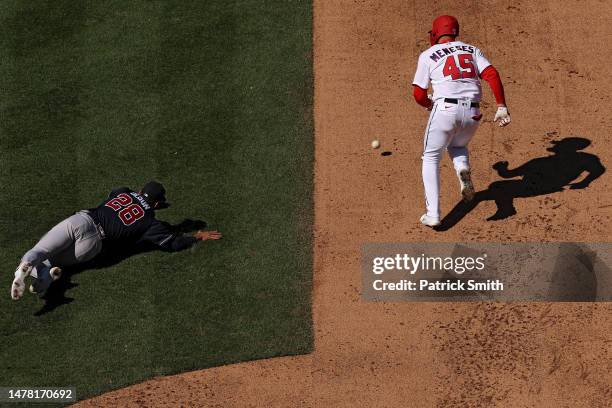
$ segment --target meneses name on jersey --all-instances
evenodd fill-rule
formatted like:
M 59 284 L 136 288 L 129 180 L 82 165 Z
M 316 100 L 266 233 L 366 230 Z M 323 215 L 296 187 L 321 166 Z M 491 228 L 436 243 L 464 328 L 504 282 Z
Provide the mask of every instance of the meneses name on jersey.
M 464 45 L 458 45 L 454 46 L 451 46 L 437 50 L 432 54 L 431 53 L 430 57 L 434 62 L 438 62 L 442 58 L 446 56 L 451 55 L 456 52 L 461 51 L 466 51 L 474 54 L 475 50 L 474 46 Z

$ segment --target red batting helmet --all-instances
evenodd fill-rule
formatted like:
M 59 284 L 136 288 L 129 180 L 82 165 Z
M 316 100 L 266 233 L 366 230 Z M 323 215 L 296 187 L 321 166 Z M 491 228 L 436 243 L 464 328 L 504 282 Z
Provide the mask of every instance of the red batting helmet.
M 433 45 L 437 44 L 439 38 L 445 35 L 456 37 L 459 33 L 459 25 L 458 21 L 455 17 L 447 15 L 443 15 L 436 18 L 433 22 L 431 31 L 429 31 L 430 44 Z

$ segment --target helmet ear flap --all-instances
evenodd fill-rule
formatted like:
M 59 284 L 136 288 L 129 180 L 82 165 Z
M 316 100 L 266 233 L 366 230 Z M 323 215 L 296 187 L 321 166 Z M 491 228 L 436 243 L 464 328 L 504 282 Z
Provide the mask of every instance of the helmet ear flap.
M 433 30 L 431 30 L 427 33 L 429 33 L 429 37 L 430 45 L 432 46 L 436 44 L 436 40 L 435 35 L 433 32 Z

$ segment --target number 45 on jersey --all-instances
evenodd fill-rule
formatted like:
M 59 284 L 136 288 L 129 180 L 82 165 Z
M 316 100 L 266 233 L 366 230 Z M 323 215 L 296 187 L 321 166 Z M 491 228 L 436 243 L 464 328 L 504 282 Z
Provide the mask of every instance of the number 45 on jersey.
M 472 54 L 460 54 L 456 56 L 454 55 L 447 57 L 443 70 L 444 76 L 450 76 L 454 80 L 472 78 L 476 77 L 476 70 L 474 66 Z

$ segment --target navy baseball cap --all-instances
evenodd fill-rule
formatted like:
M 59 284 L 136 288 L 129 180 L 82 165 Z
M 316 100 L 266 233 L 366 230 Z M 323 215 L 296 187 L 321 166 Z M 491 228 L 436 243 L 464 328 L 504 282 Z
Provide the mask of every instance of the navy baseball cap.
M 148 181 L 142 189 L 142 194 L 152 205 L 156 202 L 163 204 L 165 208 L 169 205 L 166 201 L 166 196 L 165 198 L 166 190 L 162 184 L 156 181 Z

